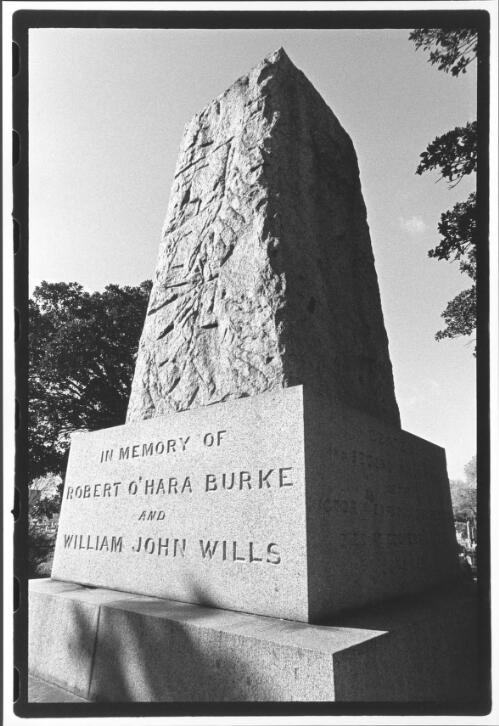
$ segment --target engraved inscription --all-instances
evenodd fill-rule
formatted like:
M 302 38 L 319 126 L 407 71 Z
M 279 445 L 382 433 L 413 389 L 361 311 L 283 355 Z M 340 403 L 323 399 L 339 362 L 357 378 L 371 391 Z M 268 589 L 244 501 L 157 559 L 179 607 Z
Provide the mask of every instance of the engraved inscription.
M 155 555 L 161 557 L 184 558 L 188 555 L 206 561 L 222 562 L 261 563 L 273 565 L 279 565 L 282 559 L 279 545 L 275 542 L 263 544 L 254 541 L 242 542 L 235 540 L 225 540 L 202 538 L 198 540 L 199 547 L 184 537 L 138 536 L 133 544 L 127 544 L 123 536 L 113 535 L 102 535 L 76 534 L 63 534 L 63 545 L 65 550 L 91 550 L 99 552 L 121 553 L 129 549 L 136 554 Z
M 285 489 L 296 485 L 292 478 L 293 467 L 289 466 L 261 469 L 251 472 L 245 470 L 213 474 L 208 473 L 196 480 L 194 475 L 178 476 L 166 476 L 151 478 L 146 478 L 141 475 L 124 485 L 121 481 L 69 486 L 65 489 L 65 498 L 70 500 L 109 497 L 116 497 L 122 494 L 132 496 L 140 495 L 153 496 L 160 496 L 193 493 L 193 486 L 198 490 L 205 493 L 220 490 L 228 491 L 233 490 L 246 491 L 268 489 Z
M 291 479 L 291 475 L 292 467 L 282 467 L 275 470 L 272 469 L 266 470 L 259 469 L 257 473 L 253 473 L 246 471 L 242 471 L 218 474 L 206 473 L 205 482 L 205 491 L 209 493 L 218 489 L 229 490 L 237 489 L 241 490 L 246 489 L 258 489 L 276 487 L 280 488 L 293 486 L 294 482 Z
M 64 534 L 64 548 L 78 550 L 90 550 L 112 552 L 121 552 L 123 549 L 123 536 L 91 535 Z
M 183 437 L 181 436 L 164 440 L 136 443 L 120 446 L 115 449 L 101 449 L 99 459 L 100 463 L 112 462 L 117 459 L 119 461 L 127 461 L 135 459 L 179 453 L 183 453 L 191 449 L 194 442 L 190 435 Z M 209 448 L 214 447 L 220 447 L 225 440 L 228 430 L 222 429 L 212 432 L 208 432 L 201 434 L 198 438 L 202 445 Z

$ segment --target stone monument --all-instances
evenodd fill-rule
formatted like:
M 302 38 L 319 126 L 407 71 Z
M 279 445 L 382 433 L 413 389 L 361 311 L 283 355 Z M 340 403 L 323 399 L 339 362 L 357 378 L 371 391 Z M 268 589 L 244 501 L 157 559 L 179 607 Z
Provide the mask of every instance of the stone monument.
M 177 165 L 145 327 L 140 343 L 127 420 L 132 421 L 300 384 L 395 426 L 400 426 L 379 292 L 355 152 L 351 140 L 317 91 L 281 49 L 266 59 L 193 118 L 185 130 Z
M 73 436 L 51 580 L 31 585 L 31 671 L 90 700 L 199 701 L 447 700 L 472 697 L 474 685 L 467 666 L 475 647 L 472 595 L 457 592 L 458 565 L 444 450 L 401 430 L 370 238 L 353 143 L 319 94 L 281 49 L 267 58 L 194 117 L 184 133 L 135 371 L 126 425 Z M 40 618 L 51 621 L 50 639 Z

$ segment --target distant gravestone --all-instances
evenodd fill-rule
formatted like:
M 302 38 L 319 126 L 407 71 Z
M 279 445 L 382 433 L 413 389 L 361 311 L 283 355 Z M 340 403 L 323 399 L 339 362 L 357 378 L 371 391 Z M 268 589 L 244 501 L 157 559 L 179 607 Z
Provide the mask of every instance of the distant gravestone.
M 306 622 L 322 620 L 337 612 L 428 588 L 457 576 L 457 557 L 444 450 L 401 430 L 375 269 L 355 154 L 351 141 L 321 97 L 281 50 L 270 56 L 195 117 L 184 134 L 145 325 L 141 339 L 126 426 L 76 435 L 72 442 L 52 574 L 57 579 Z

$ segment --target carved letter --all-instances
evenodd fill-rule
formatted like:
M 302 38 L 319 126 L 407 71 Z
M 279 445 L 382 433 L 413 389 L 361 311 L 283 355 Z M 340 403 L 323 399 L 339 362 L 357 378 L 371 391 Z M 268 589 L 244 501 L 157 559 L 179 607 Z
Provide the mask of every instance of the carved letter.
M 123 543 L 122 541 L 122 537 L 115 538 L 117 537 L 113 536 L 112 535 L 111 542 L 111 551 L 117 551 L 121 552 L 122 550 Z
M 216 480 L 216 476 L 213 474 L 207 474 L 206 477 L 205 491 L 215 491 L 217 488 Z M 211 483 L 214 486 L 210 486 Z
M 127 448 L 120 447 L 119 454 L 119 458 L 120 460 L 129 458 L 129 448 L 131 447 L 125 447 Z
M 293 467 L 284 467 L 279 469 L 279 485 L 280 487 L 287 486 L 292 486 L 294 482 L 290 481 L 285 481 L 286 473 L 284 472 L 291 471 Z
M 236 561 L 246 561 L 246 558 L 244 557 L 238 557 L 237 554 L 237 541 L 233 541 L 233 560 Z
M 160 555 L 162 549 L 166 550 L 165 551 L 165 556 L 167 556 L 168 552 L 169 538 L 166 538 L 163 542 L 162 538 L 158 538 L 158 550 L 157 554 Z
M 259 486 L 260 490 L 262 488 L 264 483 L 267 485 L 267 489 L 271 487 L 271 485 L 268 481 L 268 477 L 272 474 L 273 470 L 274 469 L 272 469 L 267 472 L 264 477 L 263 475 L 263 471 L 259 469 Z
M 254 555 L 253 550 L 254 543 L 250 541 L 249 546 L 249 558 L 250 562 L 254 561 L 258 561 L 260 562 L 264 559 L 262 558 L 256 557 L 256 555 Z
M 214 541 L 213 544 L 209 539 L 206 543 L 202 540 L 199 539 L 203 560 L 207 555 L 210 560 L 215 553 L 218 543 L 218 541 Z
M 228 490 L 232 489 L 235 483 L 235 474 L 233 471 L 230 475 L 230 483 L 228 483 L 227 478 L 228 475 L 224 473 L 222 475 L 222 486 L 223 488 Z
M 249 472 L 245 471 L 241 471 L 239 477 L 240 481 L 239 486 L 241 491 L 242 489 L 244 484 L 248 484 L 248 489 L 251 489 L 251 476 Z
M 177 556 L 177 551 L 183 558 L 185 555 L 186 541 L 185 537 L 181 540 L 175 538 L 174 541 L 174 556 Z
M 280 564 L 281 560 L 280 554 L 277 548 L 279 546 L 275 543 L 270 543 L 267 548 L 267 562 L 275 565 Z

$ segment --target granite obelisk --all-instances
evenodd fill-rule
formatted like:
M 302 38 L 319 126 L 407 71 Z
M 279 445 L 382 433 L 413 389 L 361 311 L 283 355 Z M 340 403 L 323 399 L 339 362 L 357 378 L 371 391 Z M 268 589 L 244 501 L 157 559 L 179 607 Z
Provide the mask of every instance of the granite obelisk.
M 280 48 L 215 99 L 186 126 L 177 165 L 146 322 L 141 339 L 127 420 L 131 421 L 300 384 L 396 425 L 400 423 L 365 207 L 362 196 L 356 155 L 350 138 L 312 84 Z

